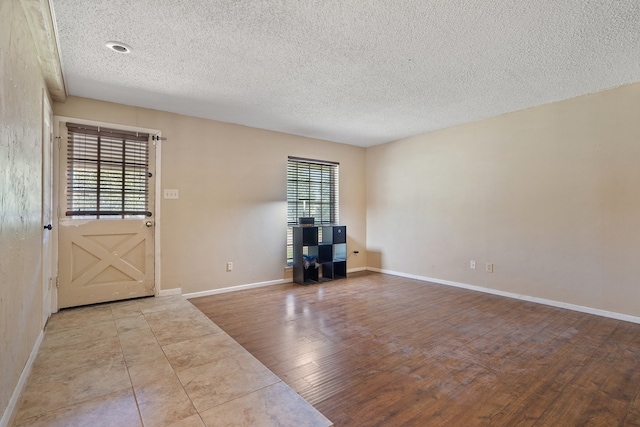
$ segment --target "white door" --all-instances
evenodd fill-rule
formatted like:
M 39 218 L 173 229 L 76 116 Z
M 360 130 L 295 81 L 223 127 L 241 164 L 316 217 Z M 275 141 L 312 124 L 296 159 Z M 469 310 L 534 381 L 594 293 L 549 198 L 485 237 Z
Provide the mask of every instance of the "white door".
M 53 190 L 53 137 L 52 114 L 51 106 L 47 95 L 43 93 L 43 101 L 42 170 L 42 223 L 43 227 L 42 244 L 43 318 L 43 325 L 46 323 L 52 312 L 52 290 L 54 282 L 54 246 L 53 229 L 56 225 L 54 222 L 52 196 Z
M 60 190 L 59 251 L 59 277 L 58 304 L 61 308 L 154 295 L 154 184 L 155 147 L 149 140 L 149 136 L 130 132 L 96 127 L 61 123 Z

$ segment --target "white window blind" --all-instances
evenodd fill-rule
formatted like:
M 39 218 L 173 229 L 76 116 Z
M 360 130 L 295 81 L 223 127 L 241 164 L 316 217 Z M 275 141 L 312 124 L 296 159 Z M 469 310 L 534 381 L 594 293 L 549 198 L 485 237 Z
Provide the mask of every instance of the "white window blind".
M 151 216 L 148 207 L 149 150 L 148 145 L 148 134 L 67 123 L 68 135 L 67 160 L 67 216 L 100 218 L 105 217 L 130 217 Z
M 287 171 L 287 225 L 287 262 L 291 264 L 293 259 L 292 240 L 292 226 L 297 225 L 300 217 L 313 217 L 316 225 L 333 224 L 338 222 L 339 204 L 338 179 L 339 163 L 289 157 Z

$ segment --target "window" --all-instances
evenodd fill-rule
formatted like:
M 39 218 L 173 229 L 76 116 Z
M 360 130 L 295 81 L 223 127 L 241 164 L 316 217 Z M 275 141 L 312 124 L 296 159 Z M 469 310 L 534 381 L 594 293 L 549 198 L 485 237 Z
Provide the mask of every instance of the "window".
M 148 134 L 124 131 L 67 123 L 68 134 L 67 159 L 67 216 L 88 218 L 117 217 L 124 218 L 152 216 L 148 209 L 149 191 L 148 184 L 149 170 L 148 165 L 149 161 Z
M 287 221 L 287 263 L 291 264 L 293 260 L 293 247 L 292 226 L 297 225 L 300 217 L 313 217 L 316 224 L 334 224 L 338 222 L 339 195 L 338 190 L 338 163 L 289 157 L 287 172 L 287 202 L 288 206 Z

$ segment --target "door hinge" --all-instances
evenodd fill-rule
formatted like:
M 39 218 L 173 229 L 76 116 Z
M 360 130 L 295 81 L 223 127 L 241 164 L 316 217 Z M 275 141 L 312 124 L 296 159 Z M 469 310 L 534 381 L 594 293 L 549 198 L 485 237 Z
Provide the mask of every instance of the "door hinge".
M 59 282 L 59 276 L 56 276 L 56 282 L 55 280 L 56 284 L 56 288 L 59 288 L 60 283 Z
M 60 206 L 58 205 L 56 209 L 56 213 L 58 218 L 60 218 Z
M 56 139 L 58 144 L 57 143 L 57 147 L 60 151 L 61 147 L 61 138 L 60 136 L 56 136 L 55 139 Z

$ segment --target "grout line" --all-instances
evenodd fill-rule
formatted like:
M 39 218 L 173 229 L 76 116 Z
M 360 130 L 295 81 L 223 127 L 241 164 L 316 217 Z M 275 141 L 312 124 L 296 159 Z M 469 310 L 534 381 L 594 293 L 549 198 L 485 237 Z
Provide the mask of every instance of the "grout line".
M 142 416 L 138 399 L 135 388 L 132 381 L 128 363 L 127 364 L 127 359 L 124 353 L 121 338 L 121 334 L 116 325 L 116 330 L 120 347 L 120 351 L 122 355 L 123 359 L 125 363 L 125 367 L 127 370 L 127 375 L 128 375 L 134 400 L 140 421 L 141 425 L 144 426 L 144 422 Z M 111 312 L 114 319 L 115 324 L 115 317 L 113 313 L 113 307 L 111 307 Z M 137 302 L 136 305 L 137 307 Z
M 145 321 L 149 327 L 149 329 L 153 335 L 156 342 L 165 359 L 169 365 L 175 377 L 183 391 L 203 425 L 205 424 L 201 417 L 199 412 L 189 394 L 182 383 L 175 369 L 169 360 L 165 352 L 163 347 L 160 343 L 155 332 L 147 320 L 146 313 L 140 311 L 145 319 Z M 155 311 L 149 312 L 149 314 L 152 314 L 164 311 L 163 309 Z M 191 417 L 193 415 L 188 415 L 190 416 L 183 419 Z M 135 391 L 135 386 L 133 386 L 133 387 Z M 177 421 L 182 421 L 181 419 Z M 141 412 L 140 414 L 142 419 Z

